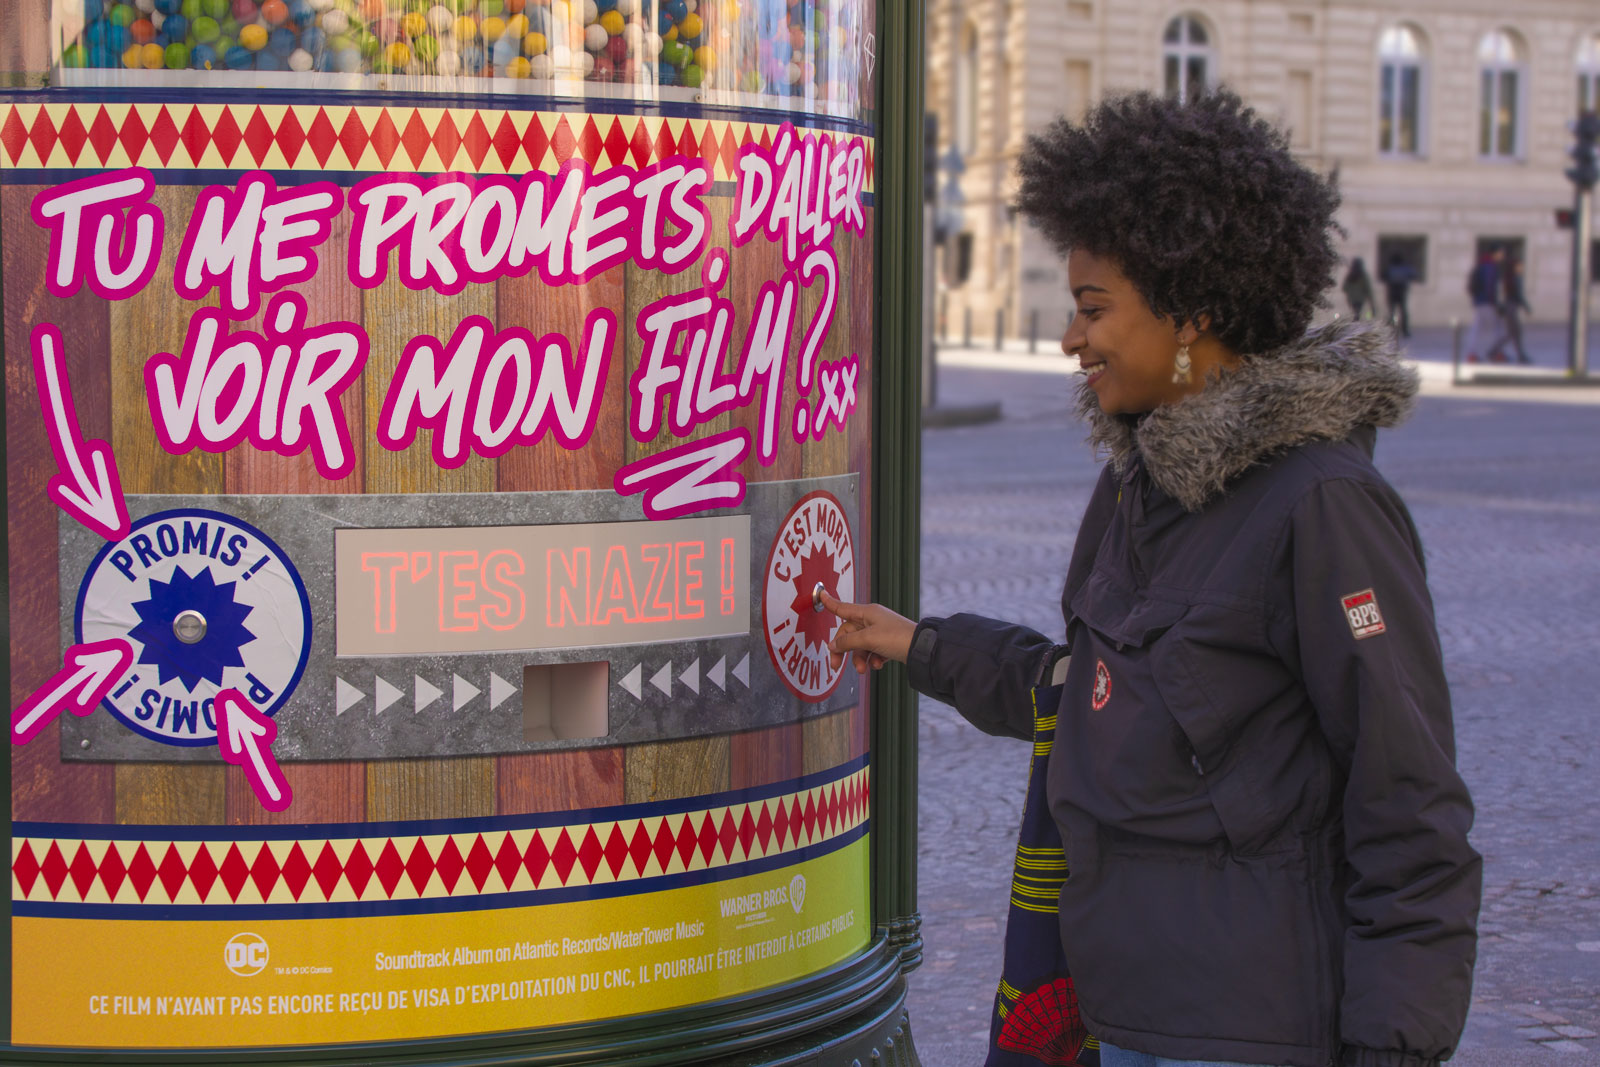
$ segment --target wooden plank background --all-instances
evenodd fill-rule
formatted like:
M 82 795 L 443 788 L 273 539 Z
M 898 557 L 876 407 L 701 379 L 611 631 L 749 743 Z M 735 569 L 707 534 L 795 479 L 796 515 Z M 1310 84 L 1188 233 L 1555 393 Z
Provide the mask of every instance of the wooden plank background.
M 109 304 L 88 293 L 60 302 L 42 291 L 45 232 L 23 220 L 36 188 L 0 189 L 5 220 L 9 515 L 12 545 L 40 545 L 25 567 L 12 551 L 13 622 L 59 614 L 55 558 L 57 511 L 41 491 L 51 466 L 27 353 L 27 328 L 47 314 L 61 327 L 85 435 L 112 441 L 127 493 L 433 493 L 610 489 L 617 467 L 683 442 L 664 429 L 655 441 L 640 443 L 629 434 L 626 380 L 639 366 L 641 341 L 633 326 L 639 310 L 660 297 L 699 285 L 699 265 L 673 276 L 621 266 L 580 286 L 551 289 L 534 275 L 471 288 L 454 297 L 412 292 L 394 278 L 365 293 L 349 284 L 335 255 L 347 239 L 348 213 L 341 213 L 317 278 L 301 287 L 311 324 L 343 319 L 363 323 L 372 341 L 367 372 L 343 397 L 358 459 L 353 474 L 332 483 L 321 478 L 307 453 L 289 459 L 243 446 L 222 457 L 196 450 L 178 458 L 161 450 L 151 427 L 141 370 L 150 353 L 180 350 L 195 303 L 174 299 L 171 281 L 179 235 L 190 218 L 198 188 L 164 186 L 154 196 L 169 223 L 162 262 L 150 286 L 130 300 Z M 62 763 L 55 728 L 12 753 L 14 818 L 183 825 L 381 821 L 572 810 L 630 802 L 657 801 L 777 782 L 836 766 L 866 752 L 866 687 L 855 709 L 787 724 L 713 737 L 539 754 L 285 764 L 296 802 L 276 816 L 261 808 L 238 770 L 217 764 Z M 463 317 L 478 313 L 505 327 L 578 338 L 587 312 L 600 305 L 619 309 L 618 328 L 599 424 L 588 446 L 571 452 L 553 440 L 444 471 L 433 462 L 426 432 L 406 452 L 392 453 L 372 442 L 380 405 L 406 342 L 424 332 L 446 341 Z M 752 451 L 740 471 L 751 482 L 858 473 L 857 598 L 870 594 L 871 309 L 871 238 L 838 232 L 834 239 L 840 284 L 832 328 L 818 361 L 860 355 L 856 408 L 847 429 L 798 446 L 790 436 L 798 372 L 792 361 L 784 380 L 776 463 L 764 467 L 754 457 L 760 405 L 737 408 L 695 428 L 691 441 L 739 425 L 752 433 Z M 723 370 L 734 374 L 743 337 L 763 283 L 783 276 L 778 246 L 760 237 L 730 253 L 730 278 L 724 290 L 737 312 Z M 58 667 L 61 655 L 52 631 L 13 625 L 13 705 Z M 796 357 L 823 291 L 820 281 L 803 291 L 792 338 Z M 726 246 L 730 197 L 707 198 L 712 217 L 709 246 Z
M 56 466 L 46 438 L 30 352 L 30 334 L 35 323 L 51 322 L 61 330 L 64 362 L 84 439 L 111 440 L 111 404 L 107 357 L 110 346 L 108 303 L 85 289 L 65 300 L 50 296 L 43 285 L 49 234 L 28 219 L 29 205 L 44 186 L 0 186 L 0 216 L 5 222 L 0 248 L 3 258 L 6 370 L 6 438 L 11 699 L 14 708 L 63 666 L 56 620 L 60 617 L 58 509 L 43 491 Z M 111 765 L 60 761 L 59 722 L 50 724 L 26 746 L 9 746 L 12 765 L 12 819 L 107 823 L 115 817 L 114 773 Z

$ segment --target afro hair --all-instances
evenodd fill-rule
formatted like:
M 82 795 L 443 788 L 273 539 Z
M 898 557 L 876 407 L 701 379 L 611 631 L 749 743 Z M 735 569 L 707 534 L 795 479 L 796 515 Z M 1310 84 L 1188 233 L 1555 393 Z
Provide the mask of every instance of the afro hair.
M 1040 134 L 1029 137 L 1019 163 L 1019 207 L 1063 256 L 1077 248 L 1115 263 L 1156 314 L 1180 324 L 1208 317 L 1213 336 L 1239 354 L 1262 354 L 1302 336 L 1332 280 L 1339 259 L 1333 245 L 1334 215 L 1340 201 L 1335 179 L 1312 172 L 1293 158 L 1285 136 L 1224 88 L 1181 103 L 1142 92 L 1107 98 L 1077 125 L 1060 118 Z

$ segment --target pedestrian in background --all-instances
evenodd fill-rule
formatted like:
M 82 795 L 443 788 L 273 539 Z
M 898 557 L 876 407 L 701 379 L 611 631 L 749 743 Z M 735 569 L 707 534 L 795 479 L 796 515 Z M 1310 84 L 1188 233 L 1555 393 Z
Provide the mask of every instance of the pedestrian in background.
M 1393 252 L 1381 270 L 1381 278 L 1385 286 L 1388 324 L 1397 327 L 1402 338 L 1410 338 L 1408 306 L 1409 289 L 1417 276 L 1417 271 L 1400 252 Z
M 1342 282 L 1342 289 L 1350 306 L 1352 320 L 1358 321 L 1362 319 L 1365 312 L 1374 317 L 1376 313 L 1375 295 L 1372 283 L 1361 257 L 1354 257 Z
M 1478 363 L 1480 352 L 1486 354 L 1499 347 L 1502 336 L 1502 318 L 1500 308 L 1500 265 L 1505 254 L 1498 245 L 1486 248 L 1468 275 L 1467 290 L 1472 303 L 1473 319 L 1466 346 L 1467 362 Z
M 1522 316 L 1524 312 L 1531 314 L 1531 308 L 1526 300 L 1523 277 L 1523 261 L 1509 255 L 1502 266 L 1502 297 L 1500 311 L 1503 334 L 1496 342 L 1490 353 L 1491 360 L 1498 362 L 1506 360 L 1505 348 L 1509 345 L 1514 352 L 1518 362 L 1525 365 L 1531 363 L 1523 342 Z
M 1026 143 L 1018 207 L 1065 256 L 1077 312 L 1061 344 L 1083 367 L 1078 403 L 1094 444 L 1109 457 L 1079 527 L 1062 597 L 1065 645 L 1020 625 L 968 615 L 910 621 L 880 605 L 818 600 L 842 620 L 831 643 L 836 664 L 849 654 L 859 671 L 902 660 L 915 689 L 951 704 L 982 731 L 1036 741 L 1053 731 L 1043 789 L 1060 844 L 1059 946 L 1072 980 L 1058 983 L 1057 1016 L 1078 1018 L 1099 1041 L 1102 1067 L 1272 1064 L 1299 1067 L 1432 1067 L 1455 1049 L 1469 1006 L 1482 864 L 1467 840 L 1473 807 L 1455 767 L 1451 709 L 1418 535 L 1403 502 L 1371 463 L 1377 427 L 1396 424 L 1413 406 L 1418 378 L 1401 362 L 1390 330 L 1357 321 L 1307 331 L 1338 262 L 1331 237 L 1339 197 L 1333 183 L 1297 162 L 1282 134 L 1224 89 L 1182 103 L 1144 93 L 1108 98 L 1076 125 L 1062 119 Z M 1008 972 L 998 1000 L 1015 1014 L 1032 982 Z M 1013 879 L 1013 900 L 1042 881 L 1050 853 L 1031 849 L 1039 877 Z M 1075 1045 L 1035 1058 L 1074 1063 Z

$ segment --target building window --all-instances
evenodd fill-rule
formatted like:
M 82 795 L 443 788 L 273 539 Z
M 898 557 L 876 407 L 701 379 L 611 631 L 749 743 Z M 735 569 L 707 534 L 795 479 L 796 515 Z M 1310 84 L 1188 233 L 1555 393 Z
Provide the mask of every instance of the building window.
M 1399 25 L 1385 30 L 1379 41 L 1380 74 L 1379 95 L 1379 153 L 1389 156 L 1415 156 L 1421 153 L 1422 96 L 1424 87 L 1424 56 L 1420 35 L 1411 27 Z
M 1167 96 L 1182 102 L 1203 93 L 1212 82 L 1215 53 L 1208 30 L 1198 17 L 1191 15 L 1180 15 L 1169 22 L 1164 32 L 1163 49 L 1164 88 Z
M 1578 51 L 1576 65 L 1577 70 L 1578 112 L 1600 110 L 1600 33 L 1590 37 L 1581 44 Z
M 1486 35 L 1480 43 L 1478 52 L 1480 75 L 1479 151 L 1481 158 L 1516 159 L 1522 156 L 1523 121 L 1521 122 L 1526 74 L 1522 50 L 1510 33 L 1500 30 Z
M 971 156 L 976 150 L 978 119 L 977 83 L 978 65 L 978 34 L 972 23 L 968 22 L 961 31 L 955 73 L 955 143 L 962 156 Z

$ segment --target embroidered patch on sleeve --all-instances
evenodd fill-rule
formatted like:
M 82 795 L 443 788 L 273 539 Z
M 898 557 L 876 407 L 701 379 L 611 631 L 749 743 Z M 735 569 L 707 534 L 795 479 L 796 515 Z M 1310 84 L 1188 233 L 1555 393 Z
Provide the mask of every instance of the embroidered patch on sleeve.
M 1342 606 L 1353 635 L 1358 640 L 1384 633 L 1386 629 L 1373 589 L 1369 589 L 1343 597 Z
M 1108 669 L 1103 660 L 1097 660 L 1091 703 L 1094 710 L 1098 711 L 1104 708 L 1108 702 L 1111 694 L 1111 677 Z

